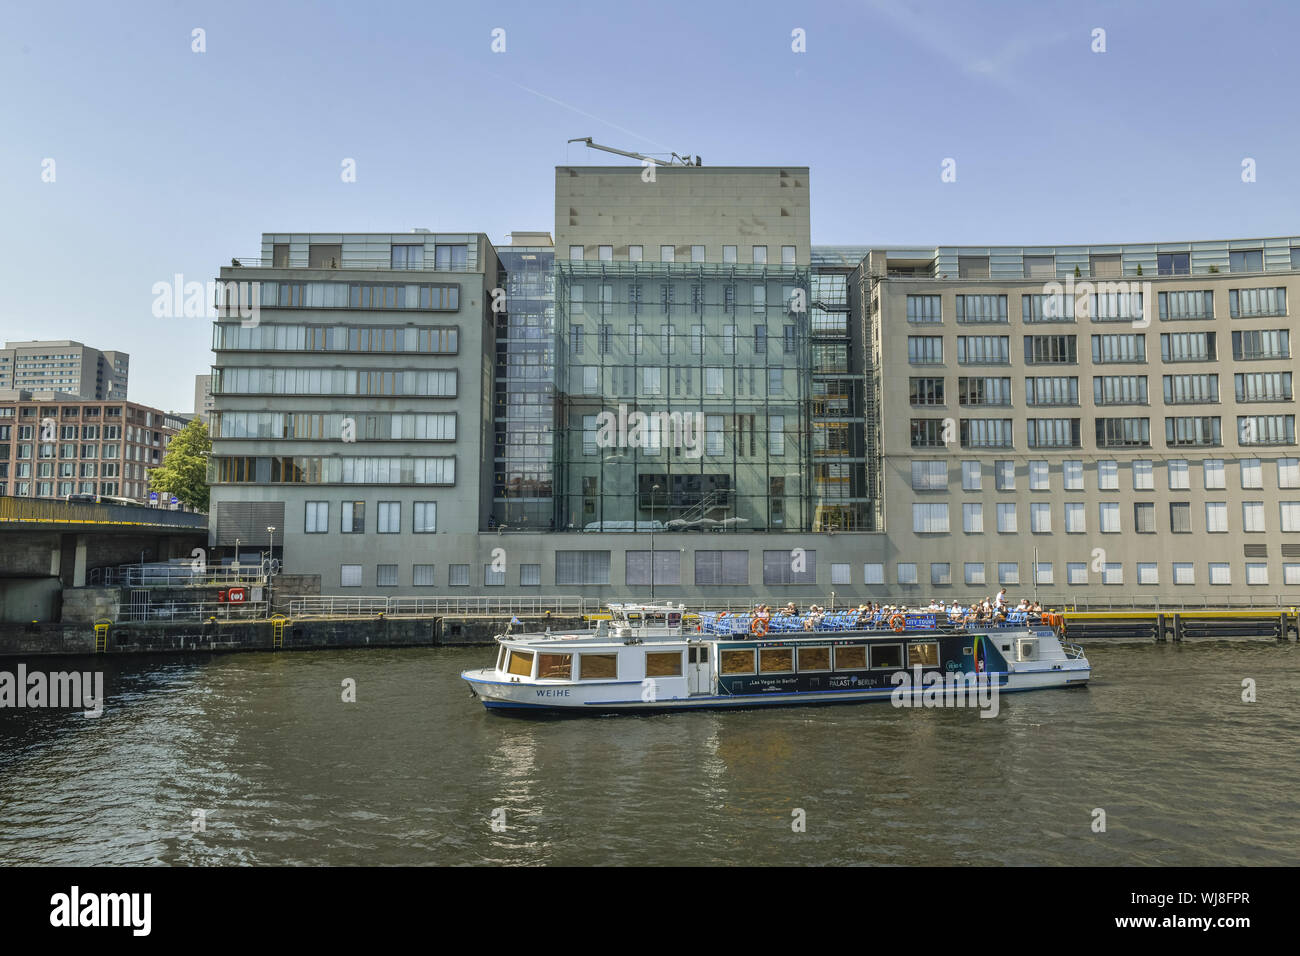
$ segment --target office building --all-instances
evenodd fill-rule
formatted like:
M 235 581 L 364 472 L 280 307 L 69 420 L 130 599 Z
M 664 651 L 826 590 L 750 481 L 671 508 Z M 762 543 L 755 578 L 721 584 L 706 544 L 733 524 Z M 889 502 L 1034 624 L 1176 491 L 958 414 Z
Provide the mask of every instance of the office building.
M 998 248 L 811 245 L 809 169 L 799 167 L 612 167 L 557 168 L 555 233 L 517 233 L 496 248 L 482 234 L 264 234 L 262 257 L 222 271 L 225 281 L 259 282 L 259 326 L 218 321 L 213 374 L 213 546 L 274 536 L 290 570 L 321 574 L 324 594 L 570 594 L 609 600 L 656 597 L 698 604 L 754 600 L 968 600 L 1007 589 L 1052 601 L 1274 599 L 1300 584 L 1300 457 L 1296 449 L 1288 314 L 1300 260 L 1300 238 Z
M 69 394 L 88 400 L 126 400 L 128 390 L 129 354 L 116 351 L 100 351 L 71 340 L 7 342 L 0 352 L 0 390 L 13 389 L 36 391 L 50 390 Z

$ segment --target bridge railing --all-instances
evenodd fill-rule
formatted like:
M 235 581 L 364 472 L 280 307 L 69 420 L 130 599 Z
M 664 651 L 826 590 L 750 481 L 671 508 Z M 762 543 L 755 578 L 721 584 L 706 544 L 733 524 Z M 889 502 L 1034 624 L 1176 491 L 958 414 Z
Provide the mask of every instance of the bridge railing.
M 142 505 L 96 504 L 0 496 L 0 523 L 43 525 L 60 524 L 86 525 L 167 527 L 171 528 L 206 529 L 209 516 L 202 514 L 153 508 Z

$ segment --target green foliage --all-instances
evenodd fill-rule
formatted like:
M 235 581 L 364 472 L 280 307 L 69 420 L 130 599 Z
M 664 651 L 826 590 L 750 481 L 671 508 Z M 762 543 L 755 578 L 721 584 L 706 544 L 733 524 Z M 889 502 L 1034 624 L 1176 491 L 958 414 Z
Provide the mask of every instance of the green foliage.
M 206 425 L 199 419 L 194 419 L 172 439 L 161 465 L 149 473 L 150 490 L 162 494 L 174 495 L 185 505 L 205 513 L 209 506 L 210 490 L 207 481 L 207 454 L 211 448 L 211 442 Z

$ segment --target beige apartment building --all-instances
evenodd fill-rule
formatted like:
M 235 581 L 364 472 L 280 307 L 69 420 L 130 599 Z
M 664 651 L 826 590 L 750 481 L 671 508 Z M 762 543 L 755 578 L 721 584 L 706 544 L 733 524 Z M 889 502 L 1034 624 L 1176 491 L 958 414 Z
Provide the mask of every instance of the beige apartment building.
M 865 314 L 878 435 L 871 437 L 881 516 L 891 544 L 880 582 L 891 589 L 1040 591 L 1055 594 L 1193 595 L 1282 591 L 1300 583 L 1300 462 L 1297 458 L 1289 306 L 1294 301 L 1300 241 L 1270 239 L 1227 242 L 1019 249 L 942 248 L 931 253 L 873 250 L 853 280 Z

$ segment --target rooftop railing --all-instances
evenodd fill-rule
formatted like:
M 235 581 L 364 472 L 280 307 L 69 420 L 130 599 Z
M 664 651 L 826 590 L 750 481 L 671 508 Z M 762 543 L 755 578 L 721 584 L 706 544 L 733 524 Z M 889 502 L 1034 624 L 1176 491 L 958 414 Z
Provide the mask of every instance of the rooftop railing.
M 290 262 L 269 258 L 240 256 L 233 258 L 228 268 L 254 268 L 296 270 L 337 271 L 429 272 L 483 272 L 483 265 L 476 263 L 437 264 L 428 260 L 422 265 L 407 264 L 394 266 L 389 262 L 381 260 L 356 260 L 345 256 L 338 265 L 333 263 L 309 265 L 300 261 Z

